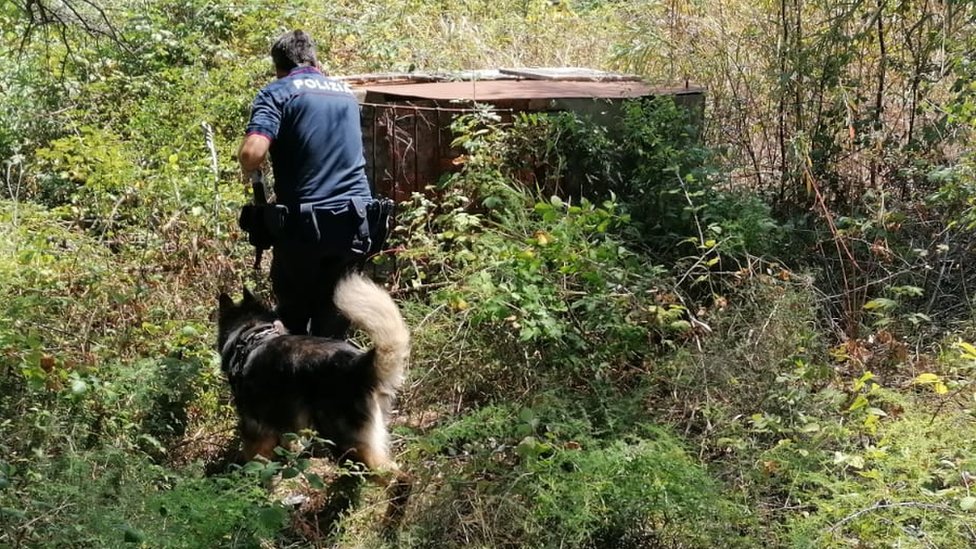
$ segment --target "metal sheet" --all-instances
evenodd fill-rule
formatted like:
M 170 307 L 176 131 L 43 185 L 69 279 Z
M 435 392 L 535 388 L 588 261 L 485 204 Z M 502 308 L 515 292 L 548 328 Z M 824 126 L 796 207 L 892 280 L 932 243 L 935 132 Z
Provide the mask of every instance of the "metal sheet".
M 514 69 L 500 68 L 498 73 L 533 80 L 591 81 L 641 81 L 640 76 L 606 72 L 594 69 L 578 67 L 532 67 Z
M 632 98 L 653 95 L 673 95 L 691 93 L 703 93 L 704 89 L 692 87 L 668 88 L 655 87 L 640 81 L 613 81 L 607 82 L 587 81 L 527 80 L 492 80 L 486 81 L 448 82 L 364 86 L 365 91 L 398 97 L 447 101 L 454 100 L 482 101 L 486 102 L 508 100 L 582 98 L 613 99 Z

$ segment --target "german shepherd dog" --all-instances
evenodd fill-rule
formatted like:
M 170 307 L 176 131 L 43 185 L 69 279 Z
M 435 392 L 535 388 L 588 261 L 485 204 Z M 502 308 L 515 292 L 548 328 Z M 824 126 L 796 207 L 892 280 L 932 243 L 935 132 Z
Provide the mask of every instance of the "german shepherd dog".
M 226 293 L 219 296 L 218 325 L 218 344 L 223 372 L 228 378 L 238 416 L 244 459 L 248 461 L 259 455 L 271 460 L 284 434 L 310 428 L 332 443 L 332 454 L 337 461 L 350 460 L 366 467 L 372 480 L 387 486 L 390 503 L 386 514 L 385 527 L 396 527 L 412 487 L 409 476 L 402 472 L 390 456 L 386 417 L 396 391 L 402 384 L 410 346 L 408 330 L 397 306 L 387 292 L 361 275 L 353 274 L 341 280 L 335 290 L 334 301 L 338 310 L 372 340 L 373 348 L 364 351 L 346 341 L 303 335 L 290 335 L 269 307 L 257 299 L 245 288 L 242 302 L 236 304 Z

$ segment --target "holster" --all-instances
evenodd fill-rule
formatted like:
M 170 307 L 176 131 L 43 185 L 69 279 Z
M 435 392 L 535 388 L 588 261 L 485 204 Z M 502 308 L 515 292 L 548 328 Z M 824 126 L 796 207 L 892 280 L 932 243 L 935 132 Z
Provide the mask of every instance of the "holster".
M 367 257 L 381 251 L 389 232 L 389 226 L 394 207 L 393 200 L 354 197 L 343 199 L 301 204 L 299 208 L 298 224 L 301 239 L 307 242 L 316 243 L 330 253 L 338 255 L 346 255 Z
M 242 230 L 248 233 L 248 240 L 251 245 L 260 250 L 269 249 L 284 232 L 286 227 L 289 211 L 285 205 L 275 204 L 246 204 L 242 207 L 239 219 L 239 225 Z
M 373 200 L 367 207 L 367 214 L 370 228 L 371 244 L 369 255 L 373 255 L 382 251 L 392 228 L 393 218 L 395 211 L 395 202 L 391 199 L 382 197 Z

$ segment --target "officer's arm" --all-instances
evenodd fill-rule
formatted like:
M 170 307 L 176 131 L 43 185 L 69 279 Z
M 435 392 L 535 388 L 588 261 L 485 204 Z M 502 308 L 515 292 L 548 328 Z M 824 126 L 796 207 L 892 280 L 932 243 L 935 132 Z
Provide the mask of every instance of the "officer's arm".
M 270 146 L 270 140 L 267 136 L 257 133 L 251 133 L 244 138 L 238 152 L 238 160 L 244 172 L 249 173 L 260 168 L 264 161 Z

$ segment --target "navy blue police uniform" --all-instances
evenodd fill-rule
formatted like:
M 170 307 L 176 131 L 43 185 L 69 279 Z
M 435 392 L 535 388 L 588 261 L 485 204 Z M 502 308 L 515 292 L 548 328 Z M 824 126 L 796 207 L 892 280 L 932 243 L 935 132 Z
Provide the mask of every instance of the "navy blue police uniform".
M 328 225 L 318 213 L 361 207 L 373 198 L 366 175 L 359 106 L 350 88 L 343 82 L 328 77 L 314 67 L 299 67 L 260 90 L 253 104 L 247 135 L 258 134 L 269 139 L 276 203 L 286 206 L 289 212 L 284 229 L 274 242 L 271 275 L 273 290 L 278 302 L 278 313 L 289 332 L 343 338 L 349 322 L 339 315 L 332 302 L 333 289 L 342 276 L 359 266 L 363 256 L 348 249 L 349 235 L 336 232 L 357 232 L 356 224 Z

